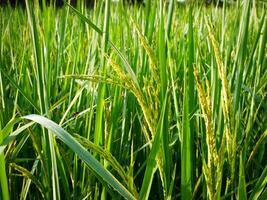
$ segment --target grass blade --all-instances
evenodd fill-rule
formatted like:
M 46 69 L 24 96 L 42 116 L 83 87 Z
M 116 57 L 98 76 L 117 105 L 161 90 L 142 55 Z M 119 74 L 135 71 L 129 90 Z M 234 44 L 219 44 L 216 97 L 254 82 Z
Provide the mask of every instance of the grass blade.
M 163 125 L 166 112 L 167 96 L 168 96 L 166 93 L 166 95 L 163 106 L 161 111 L 161 115 L 158 126 L 156 136 L 155 134 L 148 160 L 144 177 L 142 184 L 141 190 L 139 195 L 139 199 L 146 200 L 144 199 L 148 199 L 151 188 L 152 182 L 157 168 L 157 164 L 156 162 L 158 154 L 160 150 L 161 140 L 162 134 L 164 134 Z
M 9 200 L 9 196 L 8 181 L 6 172 L 5 159 L 4 152 L 0 152 L 0 183 L 1 185 L 2 197 L 0 196 L 4 200 Z M 2 143 L 6 135 L 8 130 L 13 128 L 14 123 L 11 120 L 11 123 L 8 123 L 6 127 L 2 130 L 0 132 L 0 144 Z
M 239 178 L 238 191 L 237 198 L 240 199 L 245 200 L 247 199 L 246 184 L 245 177 L 244 164 L 243 160 L 243 156 L 241 153 L 240 157 L 239 168 Z
M 183 125 L 182 138 L 181 151 L 182 169 L 181 174 L 182 172 L 181 179 L 181 191 L 182 199 L 186 200 L 192 198 L 192 186 L 194 181 L 193 178 L 193 156 L 192 158 L 193 152 L 193 122 L 190 116 L 193 114 L 194 100 L 194 77 L 193 73 L 194 51 L 193 25 L 193 10 L 190 6 L 189 15 L 189 29 L 188 46 L 189 44 L 188 53 L 188 66 L 184 65 L 184 87 L 183 110 Z
M 66 131 L 54 122 L 42 116 L 38 115 L 29 115 L 24 117 L 23 118 L 23 119 L 27 119 L 35 122 L 38 123 L 52 132 L 71 149 L 79 156 L 82 161 L 84 161 L 91 170 L 100 177 L 107 183 L 111 186 L 125 198 L 130 200 L 135 198 L 118 180 L 97 161 L 91 154 Z
M 249 200 L 254 200 L 258 199 L 262 192 L 265 188 L 267 183 L 267 166 L 265 166 L 265 167 L 255 186 L 252 191 L 252 195 L 251 193 Z

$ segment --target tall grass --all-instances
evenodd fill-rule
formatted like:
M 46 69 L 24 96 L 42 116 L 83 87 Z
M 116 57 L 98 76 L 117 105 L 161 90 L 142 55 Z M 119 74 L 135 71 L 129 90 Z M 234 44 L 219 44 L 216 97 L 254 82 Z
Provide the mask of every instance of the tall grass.
M 115 3 L 109 0 L 96 2 L 94 9 L 86 9 L 80 0 L 75 9 L 67 3 L 60 9 L 43 5 L 41 10 L 37 3 L 26 1 L 26 8 L 1 7 L 0 53 L 0 199 L 185 199 L 266 199 L 267 169 L 266 157 L 267 115 L 266 95 L 267 87 L 266 53 L 267 29 L 266 4 L 254 1 L 244 0 L 230 6 L 211 7 L 178 4 L 174 1 L 147 1 L 144 7 L 135 5 L 126 6 L 121 2 Z

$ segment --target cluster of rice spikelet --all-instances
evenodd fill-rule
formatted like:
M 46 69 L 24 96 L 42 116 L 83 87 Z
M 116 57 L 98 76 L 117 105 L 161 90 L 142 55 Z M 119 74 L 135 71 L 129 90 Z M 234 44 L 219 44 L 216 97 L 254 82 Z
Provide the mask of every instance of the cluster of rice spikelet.
M 218 68 L 219 76 L 221 80 L 222 88 L 221 95 L 222 93 L 222 108 L 224 116 L 225 130 L 227 146 L 227 149 L 229 153 L 229 155 L 232 155 L 232 146 L 231 141 L 232 143 L 231 134 L 231 109 L 230 105 L 232 101 L 231 98 L 229 86 L 227 79 L 227 77 L 220 54 L 218 42 L 216 41 L 215 37 L 212 33 L 211 27 L 208 22 L 207 18 L 205 18 L 205 22 L 208 29 L 208 35 L 214 50 L 216 61 Z
M 206 130 L 206 140 L 208 152 L 208 159 L 207 166 L 204 160 L 203 170 L 207 184 L 208 188 L 208 191 L 210 199 L 213 199 L 215 196 L 216 188 L 216 181 L 217 175 L 216 164 L 218 161 L 218 153 L 216 147 L 216 143 L 214 133 L 214 127 L 213 122 L 211 105 L 210 98 L 210 91 L 209 93 L 210 88 L 208 80 L 206 80 L 207 94 L 205 92 L 201 84 L 201 80 L 197 69 L 194 65 L 194 74 L 198 93 L 199 101 L 203 114 Z
M 226 73 L 221 57 L 217 41 L 212 33 L 211 27 L 206 17 L 205 16 L 205 21 L 208 31 L 208 36 L 214 50 L 217 65 L 222 87 L 221 92 L 222 99 L 221 102 L 224 119 L 225 128 L 221 143 L 219 148 L 216 147 L 215 133 L 214 128 L 213 115 L 211 103 L 210 90 L 210 85 L 208 80 L 206 78 L 206 92 L 201 83 L 201 81 L 198 70 L 194 65 L 194 72 L 199 100 L 204 119 L 206 130 L 206 140 L 208 152 L 207 163 L 204 159 L 203 167 L 203 171 L 207 185 L 208 195 L 209 193 L 209 199 L 215 199 L 220 196 L 221 188 L 223 165 L 224 161 L 223 159 L 225 151 L 225 144 L 226 144 L 228 155 L 228 159 L 232 159 L 234 152 L 234 145 L 232 136 L 231 131 L 231 104 L 232 100 Z

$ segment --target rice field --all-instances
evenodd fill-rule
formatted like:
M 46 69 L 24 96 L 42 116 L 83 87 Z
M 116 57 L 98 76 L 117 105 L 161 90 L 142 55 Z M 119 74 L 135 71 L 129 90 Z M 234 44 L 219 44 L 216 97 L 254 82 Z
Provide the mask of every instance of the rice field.
M 74 7 L 66 3 L 62 8 L 47 6 L 43 3 L 41 7 L 33 1 L 26 0 L 26 7 L 0 7 L 0 192 L 0 200 L 17 199 L 108 199 L 184 199 L 218 199 L 263 200 L 267 199 L 267 138 L 267 4 L 261 1 L 249 0 L 238 1 L 218 7 L 199 3 L 180 4 L 173 0 L 167 1 L 160 0 L 156 1 L 148 0 L 141 6 L 125 4 L 108 0 L 96 1 L 93 9 L 84 7 L 81 3 Z

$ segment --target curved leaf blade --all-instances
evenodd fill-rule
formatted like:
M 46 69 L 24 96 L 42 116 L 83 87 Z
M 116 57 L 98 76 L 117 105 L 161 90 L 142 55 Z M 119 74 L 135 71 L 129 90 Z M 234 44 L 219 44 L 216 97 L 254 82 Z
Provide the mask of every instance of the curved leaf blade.
M 95 159 L 91 154 L 66 131 L 64 129 L 54 122 L 42 116 L 33 114 L 32 115 L 28 115 L 21 118 L 26 119 L 36 122 L 46 128 L 52 132 L 71 149 L 79 156 L 82 161 L 84 161 L 91 170 L 100 177 L 117 191 L 125 198 L 131 200 L 136 198 L 118 181 L 118 180 Z

